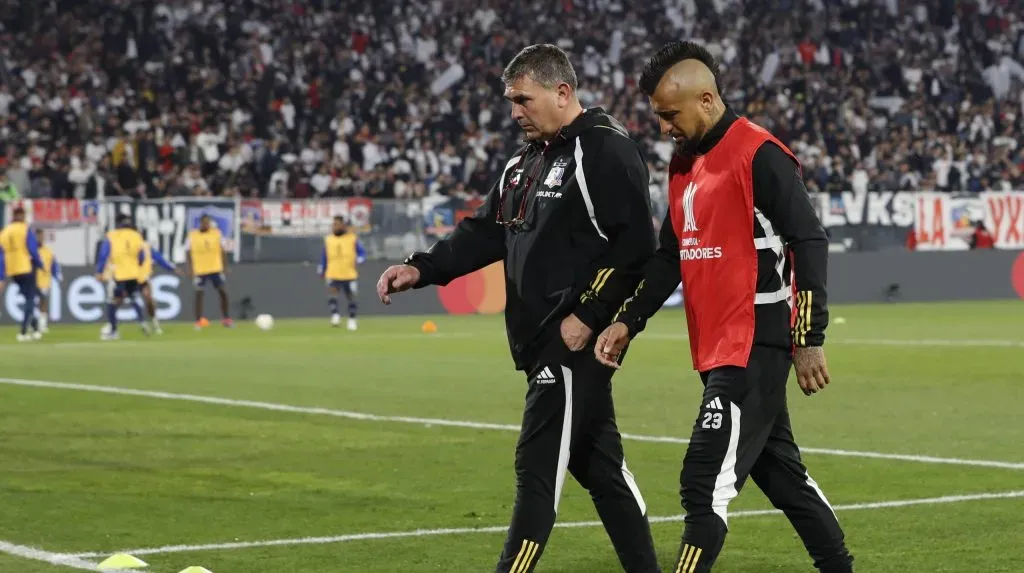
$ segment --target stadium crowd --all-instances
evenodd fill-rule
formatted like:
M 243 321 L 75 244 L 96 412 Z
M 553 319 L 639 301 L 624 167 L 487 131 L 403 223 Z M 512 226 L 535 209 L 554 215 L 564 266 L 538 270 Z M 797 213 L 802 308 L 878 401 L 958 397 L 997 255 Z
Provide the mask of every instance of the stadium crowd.
M 577 0 L 504 2 L 497 0 L 0 0 L 0 198 L 194 195 L 423 197 L 429 195 L 469 198 L 486 191 L 518 137 L 502 98 L 501 67 L 523 46 L 540 41 L 556 43 L 572 53 L 584 106 L 602 106 L 619 118 L 647 149 L 656 201 L 663 202 L 662 182 L 672 147 L 660 134 L 635 81 L 645 59 L 665 41 L 686 37 L 704 41 L 722 62 L 721 86 L 727 102 L 780 136 L 800 156 L 811 191 L 930 189 L 964 191 L 1024 189 L 1024 5 L 1018 0 L 909 1 L 885 0 Z

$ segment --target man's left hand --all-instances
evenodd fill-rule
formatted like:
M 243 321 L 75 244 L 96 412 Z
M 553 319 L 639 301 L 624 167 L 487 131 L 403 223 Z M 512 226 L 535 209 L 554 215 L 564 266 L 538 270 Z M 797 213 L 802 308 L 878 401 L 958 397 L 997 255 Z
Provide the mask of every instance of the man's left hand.
M 827 367 L 823 347 L 796 347 L 794 354 L 794 368 L 796 372 L 798 383 L 805 395 L 809 396 L 823 389 L 830 383 L 830 379 Z
M 578 318 L 573 314 L 571 314 L 562 321 L 560 328 L 562 338 L 565 344 L 570 351 L 576 352 L 585 348 L 592 334 L 592 330 Z

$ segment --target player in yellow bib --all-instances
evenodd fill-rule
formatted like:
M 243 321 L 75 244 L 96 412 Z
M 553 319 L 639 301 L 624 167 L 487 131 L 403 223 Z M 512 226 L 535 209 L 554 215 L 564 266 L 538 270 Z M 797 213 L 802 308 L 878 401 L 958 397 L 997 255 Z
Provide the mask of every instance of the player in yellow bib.
M 220 230 L 213 225 L 209 215 L 203 215 L 200 220 L 199 228 L 190 231 L 186 246 L 189 258 L 189 267 L 193 277 L 196 289 L 195 302 L 196 329 L 202 328 L 210 324 L 204 316 L 204 291 L 207 284 L 211 284 L 219 292 L 222 317 L 222 323 L 227 327 L 232 327 L 233 323 L 229 315 L 229 301 L 226 286 L 225 272 L 226 266 L 225 260 L 226 252 Z
M 150 326 L 154 333 L 158 334 L 163 334 L 159 321 L 156 315 L 156 308 L 152 293 L 152 288 L 149 282 L 154 270 L 154 264 L 170 272 L 182 275 L 182 272 L 172 263 L 167 260 L 160 251 L 147 243 L 143 246 L 149 254 L 148 263 L 144 263 L 140 271 L 139 286 L 139 291 L 142 296 L 150 322 Z
M 104 330 L 101 339 L 106 340 L 115 340 L 119 338 L 117 315 L 117 309 L 126 300 L 130 301 L 147 336 L 149 332 L 142 309 L 135 297 L 139 289 L 139 280 L 143 266 L 149 263 L 149 254 L 144 238 L 132 226 L 131 217 L 122 214 L 117 220 L 116 228 L 108 232 L 101 246 L 97 262 L 96 275 L 98 280 L 103 282 L 108 266 L 112 266 L 114 287 L 111 299 L 108 303 L 109 330 Z
M 357 265 L 366 261 L 366 253 L 356 234 L 350 231 L 343 216 L 335 216 L 333 223 L 332 233 L 325 238 L 318 272 L 327 284 L 329 298 L 328 302 L 333 326 L 339 326 L 341 321 L 338 300 L 339 290 L 344 292 L 348 302 L 348 329 L 354 331 L 357 327 L 357 284 L 358 274 Z
M 58 282 L 62 281 L 61 268 L 53 252 L 45 243 L 45 232 L 41 229 L 35 229 L 39 255 L 42 265 L 36 272 L 36 283 L 38 295 L 39 316 L 38 321 L 38 331 L 44 333 L 48 332 L 49 295 L 52 284 L 54 280 Z
M 36 289 L 35 271 L 43 266 L 38 250 L 36 235 L 31 232 L 25 220 L 25 211 L 21 206 L 12 210 L 12 222 L 0 232 L 0 292 L 2 292 L 5 281 L 9 279 L 16 284 L 25 300 L 21 329 L 16 338 L 19 342 L 41 339 L 41 333 L 37 330 L 30 335 L 28 331 L 29 325 L 33 320 L 35 311 Z

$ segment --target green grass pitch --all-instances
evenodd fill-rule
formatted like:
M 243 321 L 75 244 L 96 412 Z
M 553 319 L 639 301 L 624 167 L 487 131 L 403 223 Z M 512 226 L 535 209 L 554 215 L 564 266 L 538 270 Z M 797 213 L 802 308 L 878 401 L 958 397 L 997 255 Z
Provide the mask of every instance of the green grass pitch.
M 512 500 L 514 431 L 394 420 L 398 416 L 517 425 L 526 388 L 523 377 L 512 370 L 500 317 L 436 317 L 437 335 L 420 333 L 423 317 L 365 317 L 356 333 L 328 327 L 327 320 L 282 320 L 268 333 L 249 324 L 194 332 L 189 324 L 165 324 L 166 335 L 146 340 L 135 325 L 124 325 L 122 342 L 99 343 L 99 326 L 56 325 L 42 342 L 16 344 L 12 327 L 0 331 L 0 572 L 49 573 L 75 569 L 10 554 L 35 549 L 42 555 L 91 553 L 103 556 L 119 549 L 296 539 L 451 528 L 485 528 L 506 526 Z M 1024 302 L 999 302 L 835 307 L 827 353 L 834 384 L 824 393 L 806 399 L 790 381 L 790 403 L 798 442 L 812 448 L 1001 462 L 990 466 L 816 453 L 804 454 L 813 475 L 835 506 L 1018 492 L 1016 497 L 838 511 L 860 573 L 1021 572 L 1024 552 Z M 504 535 L 490 531 L 152 553 L 141 555 L 155 573 L 175 573 L 192 564 L 218 573 L 491 572 Z M 615 383 L 620 429 L 643 436 L 686 437 L 697 413 L 700 383 L 690 368 L 683 315 L 677 311 L 662 313 L 636 342 Z M 724 573 L 814 572 L 801 545 L 783 516 L 759 515 L 735 518 L 717 571 Z M 627 440 L 625 452 L 653 516 L 679 516 L 678 475 L 685 444 Z M 555 529 L 538 571 L 600 573 L 620 570 L 603 529 L 591 526 Z M 12 384 L 12 380 L 81 384 L 302 407 L 291 412 L 247 405 Z M 558 521 L 566 523 L 597 519 L 586 493 L 572 481 L 565 488 Z M 661 521 L 652 526 L 663 567 L 672 572 L 681 524 Z M 771 507 L 751 482 L 729 509 L 740 512 Z M 377 414 L 384 418 L 340 417 L 324 410 Z

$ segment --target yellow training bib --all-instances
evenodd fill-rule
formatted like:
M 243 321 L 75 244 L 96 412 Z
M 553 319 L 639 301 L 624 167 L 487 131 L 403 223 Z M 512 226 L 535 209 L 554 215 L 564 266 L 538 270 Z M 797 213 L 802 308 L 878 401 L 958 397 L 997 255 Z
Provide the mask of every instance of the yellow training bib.
M 354 233 L 347 233 L 340 236 L 330 235 L 325 238 L 324 243 L 326 254 L 326 267 L 324 275 L 326 279 L 345 281 L 358 279 L 357 262 L 357 251 L 356 246 L 358 238 Z
M 28 248 L 27 239 L 29 230 L 27 225 L 23 222 L 13 222 L 0 232 L 0 247 L 4 250 L 5 276 L 10 277 L 32 273 L 32 261 Z
M 145 240 L 136 230 L 127 228 L 113 229 L 107 233 L 107 238 L 110 244 L 110 257 L 107 264 L 113 266 L 114 279 L 118 281 L 139 280 L 143 262 L 140 258 L 148 258 L 144 250 Z
M 190 231 L 188 242 L 192 263 L 192 270 L 194 275 L 199 276 L 220 273 L 224 271 L 223 259 L 222 236 L 219 229 L 212 227 L 206 232 L 196 230 Z

